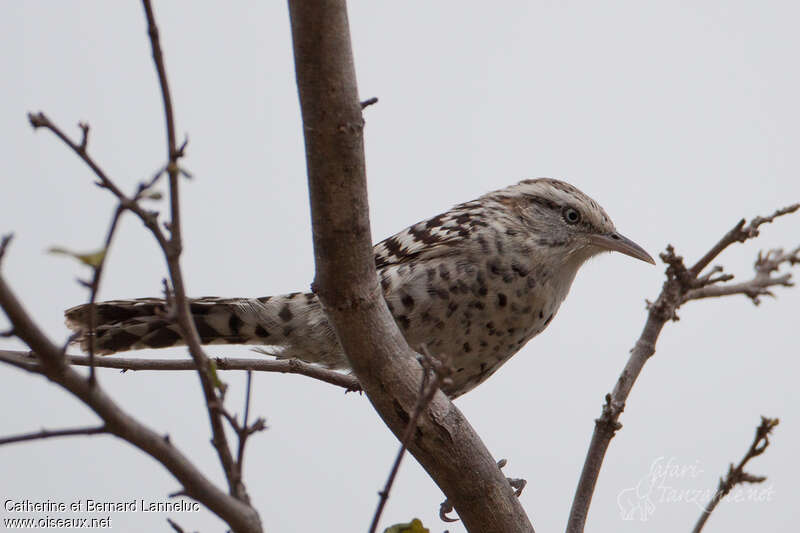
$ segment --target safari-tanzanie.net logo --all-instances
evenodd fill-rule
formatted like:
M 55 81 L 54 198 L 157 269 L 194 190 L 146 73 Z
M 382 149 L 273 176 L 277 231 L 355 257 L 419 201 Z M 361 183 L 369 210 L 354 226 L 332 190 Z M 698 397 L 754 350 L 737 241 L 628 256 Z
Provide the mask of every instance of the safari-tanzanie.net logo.
M 716 494 L 718 480 L 705 475 L 699 460 L 692 463 L 682 463 L 677 458 L 661 456 L 651 462 L 649 472 L 640 479 L 635 485 L 625 488 L 618 493 L 617 501 L 622 520 L 633 520 L 646 521 L 653 516 L 658 508 L 665 505 L 686 504 L 696 505 L 699 510 L 704 511 L 707 505 Z M 737 485 L 725 496 L 721 498 L 720 503 L 760 502 L 773 501 L 774 489 L 772 485 L 758 485 Z

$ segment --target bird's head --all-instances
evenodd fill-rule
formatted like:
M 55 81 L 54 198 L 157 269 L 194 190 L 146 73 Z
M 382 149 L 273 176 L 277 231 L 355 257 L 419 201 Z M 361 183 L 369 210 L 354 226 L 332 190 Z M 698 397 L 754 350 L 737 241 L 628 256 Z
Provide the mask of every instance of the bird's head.
M 616 251 L 653 264 L 654 260 L 643 248 L 618 232 L 610 218 L 599 204 L 572 185 L 555 179 L 541 178 L 522 181 L 504 189 L 490 193 L 488 197 L 503 205 L 504 209 L 512 215 L 517 226 L 530 235 L 533 246 L 544 252 L 548 251 L 562 262 L 574 263 L 576 267 L 594 255 L 607 251 Z

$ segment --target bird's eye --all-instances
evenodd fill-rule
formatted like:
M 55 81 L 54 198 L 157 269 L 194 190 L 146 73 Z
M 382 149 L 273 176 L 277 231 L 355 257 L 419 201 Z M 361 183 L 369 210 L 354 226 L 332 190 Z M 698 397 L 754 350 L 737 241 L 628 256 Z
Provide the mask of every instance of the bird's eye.
M 581 216 L 578 210 L 571 207 L 566 207 L 563 211 L 563 218 L 567 224 L 576 224 L 581 221 Z

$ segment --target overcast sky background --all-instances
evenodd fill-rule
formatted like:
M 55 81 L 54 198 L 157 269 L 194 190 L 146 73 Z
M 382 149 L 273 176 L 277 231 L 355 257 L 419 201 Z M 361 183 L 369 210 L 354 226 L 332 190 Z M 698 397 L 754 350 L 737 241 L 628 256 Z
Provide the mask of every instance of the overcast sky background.
M 350 2 L 350 21 L 360 93 L 381 101 L 366 111 L 366 150 L 374 241 L 459 203 L 525 178 L 551 176 L 571 182 L 602 204 L 620 229 L 655 256 L 670 242 L 690 261 L 697 258 L 740 218 L 759 215 L 800 200 L 800 79 L 797 66 L 799 8 L 795 2 L 419 2 Z M 90 171 L 48 132 L 32 132 L 24 113 L 41 110 L 76 137 L 79 120 L 91 123 L 90 152 L 128 192 L 164 163 L 163 117 L 140 4 L 132 1 L 4 2 L 0 24 L 3 72 L 0 231 L 17 233 L 3 265 L 4 276 L 54 342 L 66 339 L 62 311 L 88 298 L 74 278 L 88 274 L 81 266 L 43 251 L 54 244 L 80 250 L 99 248 L 114 206 L 109 194 L 93 186 Z M 286 2 L 172 2 L 155 3 L 179 127 L 190 139 L 185 165 L 196 177 L 184 187 L 185 279 L 190 295 L 261 296 L 308 289 L 314 273 L 301 128 Z M 751 463 L 750 472 L 767 475 L 768 501 L 754 501 L 751 494 L 717 508 L 706 531 L 796 531 L 800 404 L 797 399 L 799 290 L 790 288 L 756 308 L 745 297 L 690 303 L 666 329 L 625 407 L 622 430 L 611 443 L 588 517 L 589 531 L 690 531 L 701 509 L 685 497 L 715 488 L 719 476 L 747 450 L 761 414 L 782 418 L 768 452 Z M 657 296 L 665 269 L 608 253 L 584 266 L 555 322 L 488 381 L 457 402 L 496 458 L 509 458 L 506 474 L 529 480 L 521 500 L 538 532 L 563 530 L 594 422 L 645 320 L 644 299 Z M 261 373 L 255 377 L 252 413 L 266 416 L 270 429 L 249 441 L 246 484 L 267 531 L 365 531 L 398 445 L 364 398 L 303 377 Z M 71 438 L 3 447 L 0 453 L 0 499 L 163 500 L 180 486 L 160 465 L 118 439 L 103 436 Z M 198 381 L 191 373 L 120 373 L 101 370 L 100 382 L 129 412 L 170 438 L 221 486 L 224 480 L 211 446 Z M 1 435 L 95 423 L 93 413 L 45 380 L 5 366 L 0 367 Z M 101 295 L 103 299 L 159 295 L 165 268 L 152 239 L 132 216 L 126 216 L 109 258 Z M 404 464 L 384 516 L 384 525 L 420 517 L 433 532 L 464 530 L 435 518 L 443 495 L 411 457 Z M 746 278 L 759 248 L 800 245 L 800 216 L 765 227 L 759 241 L 733 247 L 719 260 L 729 271 Z M 686 467 L 659 480 L 648 520 L 622 521 L 617 495 L 648 478 L 652 464 Z M 163 514 L 114 514 L 111 522 L 116 531 L 170 531 Z M 169 515 L 189 531 L 223 531 L 222 522 L 205 512 Z M 229 409 L 241 412 L 244 375 L 227 373 Z M 222 357 L 247 351 L 215 347 L 208 352 Z M 21 347 L 4 338 L 0 347 Z

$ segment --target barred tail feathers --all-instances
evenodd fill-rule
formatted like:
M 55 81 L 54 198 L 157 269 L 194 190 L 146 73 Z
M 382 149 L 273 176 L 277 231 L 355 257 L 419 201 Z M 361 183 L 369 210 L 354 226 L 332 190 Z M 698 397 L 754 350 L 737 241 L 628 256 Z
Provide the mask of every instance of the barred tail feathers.
M 190 299 L 190 310 L 203 344 L 247 344 L 274 347 L 276 356 L 280 358 L 292 357 L 311 362 L 321 363 L 331 368 L 342 368 L 344 364 L 335 336 L 315 295 L 311 293 L 292 293 L 287 295 L 261 298 L 220 298 L 210 297 Z M 164 300 L 155 298 L 106 301 L 96 304 L 96 354 L 107 355 L 137 349 L 174 347 L 185 344 L 175 323 L 167 318 Z M 84 304 L 65 311 L 67 327 L 79 334 L 76 341 L 85 352 L 88 348 L 88 305 Z

